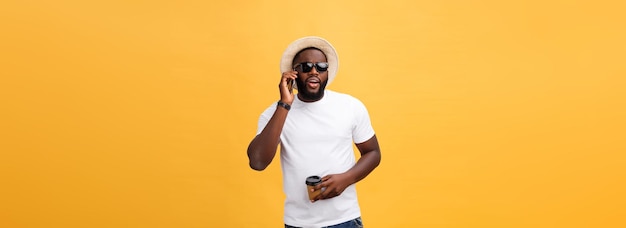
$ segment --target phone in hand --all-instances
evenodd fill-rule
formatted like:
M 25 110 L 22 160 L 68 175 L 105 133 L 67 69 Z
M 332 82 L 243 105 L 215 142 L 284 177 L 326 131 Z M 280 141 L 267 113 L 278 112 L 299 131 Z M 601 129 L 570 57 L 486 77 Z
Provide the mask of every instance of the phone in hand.
M 293 93 L 293 86 L 295 82 L 293 81 L 295 80 L 289 79 L 288 78 L 287 83 L 288 89 L 290 93 Z

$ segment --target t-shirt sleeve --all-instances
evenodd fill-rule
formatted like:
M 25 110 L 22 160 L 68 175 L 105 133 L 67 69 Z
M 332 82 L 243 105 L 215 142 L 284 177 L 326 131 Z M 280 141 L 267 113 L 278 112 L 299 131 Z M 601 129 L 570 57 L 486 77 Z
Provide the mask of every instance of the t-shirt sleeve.
M 257 135 L 261 133 L 271 118 L 274 112 L 275 112 L 276 106 L 275 104 L 271 105 L 260 115 L 258 122 L 258 126 L 256 134 L 258 134 Z
M 355 98 L 355 101 L 353 107 L 355 116 L 353 128 L 353 141 L 358 144 L 358 143 L 362 143 L 368 140 L 373 137 L 375 133 L 370 120 L 369 114 L 364 104 L 359 100 Z

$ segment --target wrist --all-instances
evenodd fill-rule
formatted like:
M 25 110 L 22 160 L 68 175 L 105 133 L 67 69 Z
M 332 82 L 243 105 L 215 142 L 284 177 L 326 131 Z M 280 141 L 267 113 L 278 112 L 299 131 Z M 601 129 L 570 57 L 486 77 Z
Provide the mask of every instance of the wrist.
M 287 103 L 282 101 L 283 100 L 279 100 L 277 103 L 277 106 L 280 107 L 285 108 L 283 109 L 289 110 L 291 109 L 291 105 Z
M 351 185 L 357 183 L 358 181 L 356 177 L 356 174 L 354 174 L 354 170 L 349 170 L 343 173 L 343 174 L 346 180 L 348 181 L 349 185 Z

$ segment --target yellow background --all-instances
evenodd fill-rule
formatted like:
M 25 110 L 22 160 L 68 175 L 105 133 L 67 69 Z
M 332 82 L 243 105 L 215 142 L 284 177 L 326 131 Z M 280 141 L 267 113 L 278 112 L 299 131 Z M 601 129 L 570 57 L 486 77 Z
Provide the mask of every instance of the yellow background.
M 255 133 L 257 119 L 262 110 L 278 99 L 279 58 L 287 44 L 299 37 L 315 34 L 332 41 L 340 56 L 339 76 L 328 88 L 357 96 L 367 105 L 384 154 L 381 165 L 358 186 L 364 221 L 367 227 L 626 227 L 626 155 L 626 66 L 626 1 L 376 1 L 175 1 L 4 1 L 0 5 L 0 227 L 282 227 L 283 197 L 278 159 L 263 173 L 249 169 L 245 149 Z

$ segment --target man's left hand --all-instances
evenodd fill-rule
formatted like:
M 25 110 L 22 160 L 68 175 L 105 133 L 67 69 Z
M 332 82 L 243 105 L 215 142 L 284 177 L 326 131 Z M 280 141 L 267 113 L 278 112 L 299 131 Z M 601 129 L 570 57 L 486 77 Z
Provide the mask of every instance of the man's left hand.
M 322 177 L 322 183 L 316 186 L 315 185 L 315 190 L 321 190 L 321 193 L 312 201 L 327 199 L 335 197 L 341 194 L 348 186 L 352 184 L 349 179 L 347 174 L 343 173 L 344 174 L 333 174 Z

